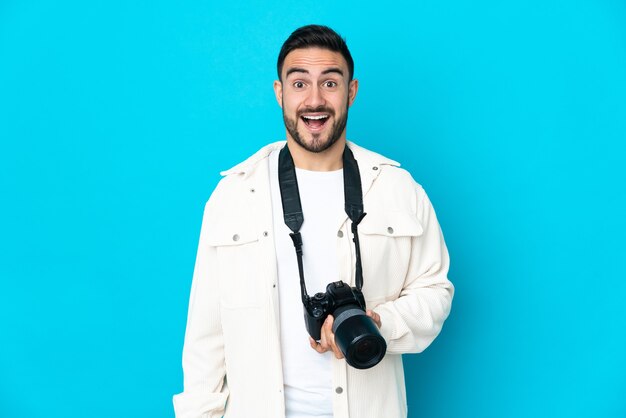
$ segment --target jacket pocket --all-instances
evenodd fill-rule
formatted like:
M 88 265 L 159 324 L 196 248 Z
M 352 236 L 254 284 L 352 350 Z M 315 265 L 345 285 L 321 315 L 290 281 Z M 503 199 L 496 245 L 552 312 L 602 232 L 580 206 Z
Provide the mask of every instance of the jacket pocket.
M 216 248 L 217 260 L 217 271 L 220 296 L 220 304 L 225 308 L 256 308 L 261 306 L 261 278 L 259 274 L 259 236 L 253 227 L 243 224 L 234 225 L 227 223 L 216 223 L 207 234 L 207 240 L 210 245 Z
M 383 302 L 396 299 L 400 294 L 407 278 L 407 274 L 411 260 L 413 238 L 423 235 L 423 228 L 414 214 L 405 211 L 381 210 L 371 210 L 363 219 L 358 229 L 360 239 L 364 281 L 363 292 L 369 308 Z

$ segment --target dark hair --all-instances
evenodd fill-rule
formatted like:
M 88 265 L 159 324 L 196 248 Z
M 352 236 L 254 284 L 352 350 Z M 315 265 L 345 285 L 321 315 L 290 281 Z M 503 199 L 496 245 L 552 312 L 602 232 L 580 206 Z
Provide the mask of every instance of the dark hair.
M 354 72 L 354 63 L 345 41 L 339 34 L 327 26 L 315 25 L 308 25 L 296 29 L 283 44 L 278 57 L 277 68 L 279 81 L 281 78 L 282 70 L 285 58 L 292 51 L 296 49 L 300 49 L 317 47 L 335 52 L 339 52 L 347 62 L 349 73 L 349 79 L 352 80 Z

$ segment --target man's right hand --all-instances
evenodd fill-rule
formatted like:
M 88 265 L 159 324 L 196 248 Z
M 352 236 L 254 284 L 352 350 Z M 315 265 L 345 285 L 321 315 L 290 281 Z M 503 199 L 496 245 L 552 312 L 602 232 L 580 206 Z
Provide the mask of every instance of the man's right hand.
M 319 353 L 324 353 L 332 350 L 336 358 L 340 359 L 344 358 L 343 354 L 339 348 L 335 343 L 335 339 L 334 334 L 332 331 L 332 327 L 334 319 L 332 315 L 329 314 L 321 328 L 321 337 L 319 342 L 316 342 L 313 338 L 309 336 L 310 344 L 313 349 Z

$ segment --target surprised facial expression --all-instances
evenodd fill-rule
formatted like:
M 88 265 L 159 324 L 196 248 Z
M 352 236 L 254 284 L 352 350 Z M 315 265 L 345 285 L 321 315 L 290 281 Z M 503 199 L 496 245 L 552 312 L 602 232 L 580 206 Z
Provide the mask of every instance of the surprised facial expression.
M 340 53 L 320 48 L 293 49 L 285 58 L 280 81 L 273 83 L 277 99 L 282 108 L 284 121 L 287 131 L 287 135 L 305 150 L 316 153 L 322 152 L 329 148 L 341 138 L 345 139 L 348 110 L 354 99 L 358 85 L 356 80 L 349 81 L 349 72 L 346 61 Z

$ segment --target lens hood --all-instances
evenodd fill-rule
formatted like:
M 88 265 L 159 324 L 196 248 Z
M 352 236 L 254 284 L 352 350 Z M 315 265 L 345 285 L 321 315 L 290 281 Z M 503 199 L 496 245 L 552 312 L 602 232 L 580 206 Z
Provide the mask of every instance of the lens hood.
M 365 314 L 363 310 L 354 306 L 347 309 L 338 309 L 333 324 L 333 331 L 335 335 L 335 342 L 342 352 L 348 364 L 357 369 L 367 369 L 372 367 L 379 363 L 386 353 L 386 343 L 373 320 Z

